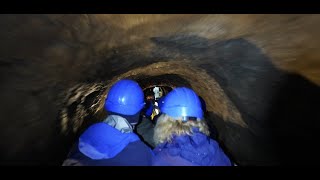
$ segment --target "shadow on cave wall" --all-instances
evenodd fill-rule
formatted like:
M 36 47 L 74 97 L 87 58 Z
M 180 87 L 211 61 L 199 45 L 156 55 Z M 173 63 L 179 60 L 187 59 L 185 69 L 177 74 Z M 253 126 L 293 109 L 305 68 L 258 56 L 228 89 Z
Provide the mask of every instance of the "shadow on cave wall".
M 320 88 L 300 75 L 294 74 L 277 69 L 271 62 L 268 56 L 260 49 L 253 44 L 242 38 L 222 41 L 210 40 L 195 36 L 174 36 L 170 37 L 157 37 L 150 39 L 155 43 L 162 48 L 157 51 L 162 51 L 166 54 L 178 54 L 192 60 L 200 67 L 204 69 L 218 82 L 232 102 L 236 105 L 249 129 L 244 128 L 232 123 L 226 122 L 212 112 L 208 112 L 207 116 L 219 130 L 218 136 L 232 156 L 237 158 L 241 165 L 300 165 L 313 164 L 317 163 L 319 159 L 317 143 L 319 126 L 320 113 L 318 110 L 320 106 Z

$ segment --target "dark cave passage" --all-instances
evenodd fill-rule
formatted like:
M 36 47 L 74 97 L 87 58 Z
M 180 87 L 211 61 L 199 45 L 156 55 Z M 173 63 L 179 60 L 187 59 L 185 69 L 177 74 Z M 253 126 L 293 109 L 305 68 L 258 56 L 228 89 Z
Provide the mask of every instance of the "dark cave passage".
M 320 53 L 319 48 L 320 16 L 316 15 L 131 15 L 0 15 L 0 22 L 0 77 L 1 85 L 1 134 L 0 164 L 41 164 L 60 165 L 66 156 L 71 145 L 81 132 L 92 123 L 101 121 L 106 115 L 103 108 L 105 98 L 111 85 L 118 80 L 125 78 L 136 80 L 146 93 L 156 86 L 162 87 L 165 93 L 176 87 L 183 86 L 193 88 L 205 103 L 206 110 L 205 117 L 211 127 L 216 130 L 214 134 L 232 159 L 240 165 L 260 166 L 267 165 L 314 165 L 320 160 L 319 149 L 316 145 L 319 137 L 320 101 Z

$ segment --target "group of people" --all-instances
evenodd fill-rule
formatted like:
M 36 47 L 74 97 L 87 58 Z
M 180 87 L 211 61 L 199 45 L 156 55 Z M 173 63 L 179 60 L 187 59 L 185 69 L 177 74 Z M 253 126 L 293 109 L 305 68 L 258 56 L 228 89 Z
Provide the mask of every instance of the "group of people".
M 127 79 L 123 79 L 115 83 L 110 89 L 107 96 L 104 107 L 108 115 L 102 122 L 96 123 L 87 128 L 80 136 L 68 155 L 67 159 L 64 161 L 63 166 L 233 166 L 233 163 L 220 147 L 217 141 L 211 138 L 208 126 L 205 121 L 201 102 L 198 95 L 191 89 L 186 87 L 179 87 L 175 88 L 165 96 L 161 98 L 159 109 L 160 113 L 152 131 L 152 139 L 154 143 L 154 147 L 150 147 L 141 138 L 141 134 L 135 130 L 138 124 L 141 120 L 141 113 L 145 106 L 144 94 L 143 91 L 137 82 Z M 141 121 L 148 121 L 146 118 Z

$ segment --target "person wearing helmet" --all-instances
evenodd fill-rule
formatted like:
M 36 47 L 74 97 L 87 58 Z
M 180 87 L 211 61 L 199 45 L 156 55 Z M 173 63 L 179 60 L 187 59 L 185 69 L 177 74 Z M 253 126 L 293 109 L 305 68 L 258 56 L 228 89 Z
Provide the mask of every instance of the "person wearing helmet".
M 146 100 L 146 104 L 143 114 L 144 112 L 144 116 L 147 116 L 145 117 L 150 118 L 152 114 L 154 106 L 154 104 L 155 100 L 153 91 L 147 91 L 145 92 Z
M 207 125 L 203 117 L 202 104 L 197 94 L 191 89 L 183 87 L 176 88 L 166 95 L 160 108 L 161 114 L 158 118 L 154 131 L 154 139 L 156 146 L 153 151 L 155 154 L 152 161 L 152 165 L 157 166 L 231 166 L 232 164 L 230 160 L 226 155 L 217 142 L 209 137 L 210 133 Z
M 151 104 L 151 107 L 149 106 L 146 111 L 143 117 L 142 116 L 142 121 L 138 124 L 136 129 L 137 133 L 138 134 L 139 134 L 145 143 L 152 148 L 156 147 L 153 139 L 154 131 L 154 127 L 156 123 L 157 117 L 160 115 L 159 108 L 162 104 L 162 100 L 164 96 L 163 96 L 158 100 L 157 104 Z M 158 112 L 154 111 L 157 110 L 158 110 Z
M 139 85 L 134 81 L 125 79 L 117 82 L 110 89 L 106 98 L 104 107 L 108 115 L 103 121 L 92 125 L 82 133 L 76 144 L 69 155 L 68 159 L 62 164 L 65 166 L 79 165 L 90 166 L 145 166 L 151 165 L 151 161 L 153 154 L 151 149 L 141 141 L 137 134 L 136 135 L 133 131 L 134 126 L 138 123 L 141 109 L 144 107 L 144 97 L 143 92 Z
M 153 124 L 156 124 L 157 120 L 157 118 L 161 115 L 161 111 L 160 109 L 163 104 L 164 100 L 163 102 L 165 96 L 162 96 L 157 102 L 156 107 L 155 107 L 153 112 L 151 116 Z

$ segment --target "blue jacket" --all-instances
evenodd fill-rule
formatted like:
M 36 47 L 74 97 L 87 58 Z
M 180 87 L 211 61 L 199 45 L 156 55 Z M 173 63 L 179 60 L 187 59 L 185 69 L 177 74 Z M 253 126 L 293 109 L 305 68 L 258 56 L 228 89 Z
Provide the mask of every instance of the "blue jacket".
M 91 126 L 80 136 L 79 140 L 71 151 L 68 159 L 77 162 L 75 165 L 96 166 L 146 166 L 151 165 L 152 153 L 151 149 L 142 142 L 137 135 L 131 132 L 129 133 L 123 133 L 111 126 L 105 123 L 96 123 Z
M 193 132 L 194 132 L 192 136 L 186 135 L 178 136 L 174 136 L 171 143 L 166 142 L 158 145 L 154 150 L 155 155 L 152 161 L 152 165 L 157 166 L 231 166 L 232 164 L 230 160 L 219 146 L 217 142 L 199 131 L 196 127 Z

